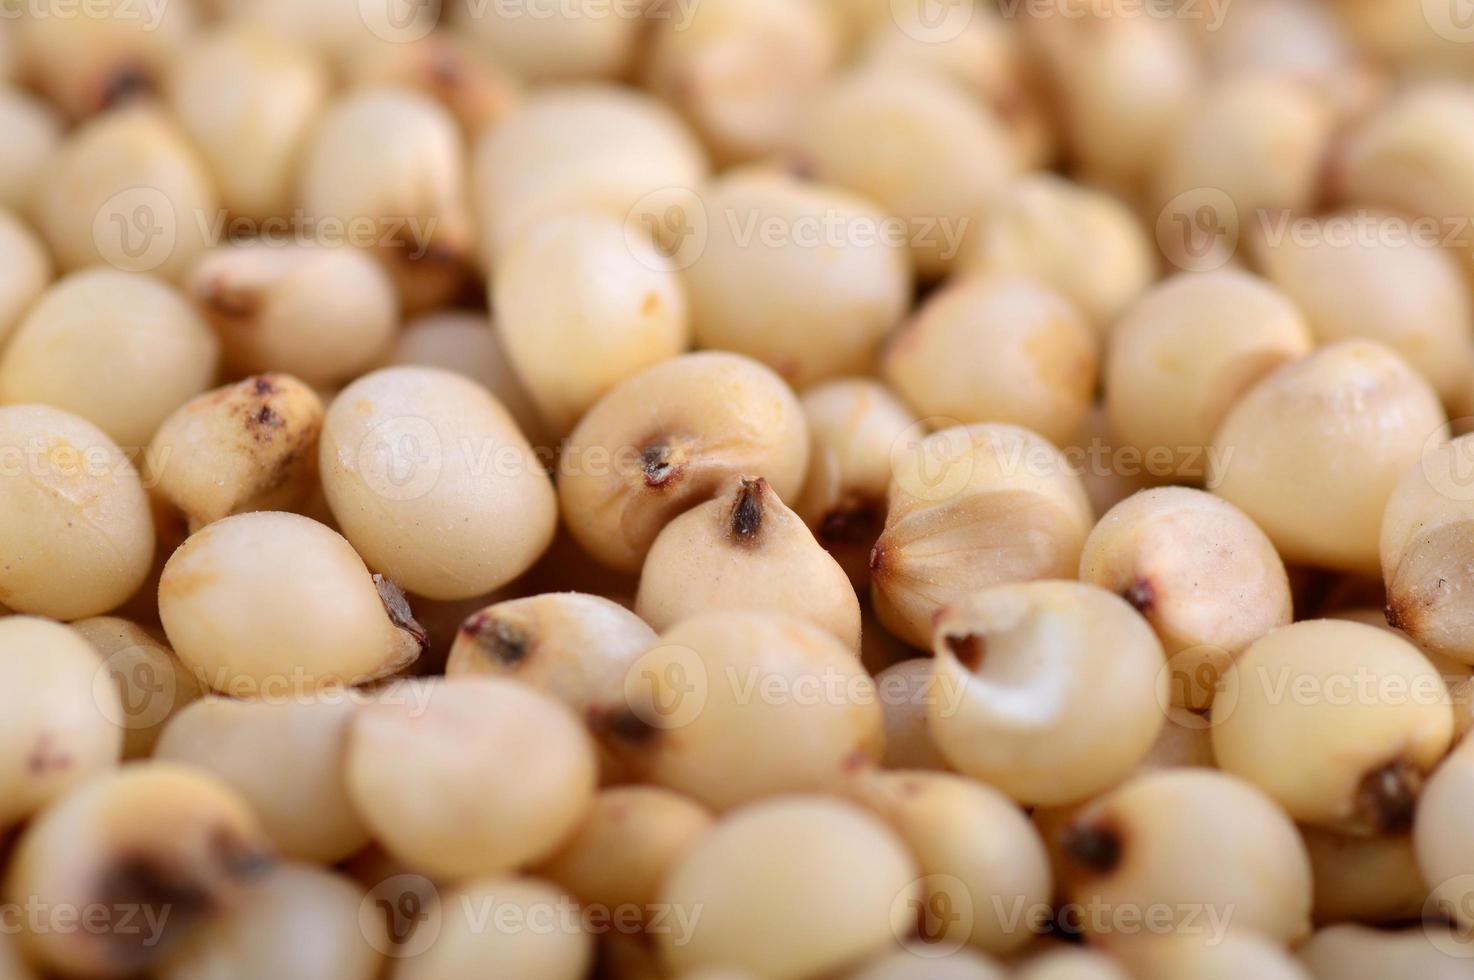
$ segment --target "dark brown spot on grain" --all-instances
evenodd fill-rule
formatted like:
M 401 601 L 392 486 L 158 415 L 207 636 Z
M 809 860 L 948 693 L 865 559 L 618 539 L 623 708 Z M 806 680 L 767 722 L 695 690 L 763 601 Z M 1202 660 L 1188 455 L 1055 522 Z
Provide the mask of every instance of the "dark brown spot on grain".
M 765 505 L 764 499 L 769 487 L 763 478 L 742 478 L 737 494 L 730 511 L 727 523 L 729 535 L 738 544 L 755 544 L 761 533 L 764 525 Z
M 1418 797 L 1423 781 L 1423 774 L 1409 763 L 1399 760 L 1368 773 L 1361 782 L 1354 802 L 1357 818 L 1363 825 L 1380 834 L 1402 834 L 1411 830 Z
M 257 427 L 273 429 L 281 428 L 285 423 L 283 417 L 268 405 L 261 405 L 256 411 L 250 414 L 249 419 L 252 426 Z
M 646 485 L 651 488 L 659 488 L 669 483 L 679 475 L 680 468 L 673 458 L 673 452 L 670 446 L 662 444 L 645 446 L 641 454 L 641 465 Z
M 879 541 L 872 548 L 869 558 L 869 565 L 870 569 L 873 574 L 878 574 L 883 571 L 887 561 L 888 555 L 883 541 Z
M 67 770 L 74 764 L 72 757 L 58 748 L 52 733 L 46 732 L 39 736 L 33 749 L 26 759 L 27 772 L 37 777 Z
M 107 945 L 109 957 L 121 968 L 120 973 L 132 973 L 156 962 L 215 907 L 215 899 L 195 877 L 182 870 L 171 867 L 148 855 L 123 855 L 105 867 L 95 885 L 95 907 L 106 910 L 108 921 L 100 937 Z M 160 934 L 139 926 L 147 922 L 162 922 Z
M 841 502 L 827 512 L 821 520 L 818 534 L 820 541 L 830 546 L 863 544 L 874 539 L 877 535 L 883 519 L 880 506 L 876 501 L 858 498 Z
M 1062 853 L 1073 866 L 1091 875 L 1107 875 L 1119 866 L 1123 853 L 1123 843 L 1120 833 L 1108 823 L 1078 822 L 1065 829 L 1060 841 Z
M 246 320 L 258 312 L 261 302 L 261 294 L 255 289 L 231 287 L 223 276 L 215 276 L 200 283 L 196 290 L 197 299 L 206 311 L 218 317 L 235 320 Z
M 619 709 L 601 713 L 596 720 L 598 730 L 615 741 L 629 745 L 649 745 L 660 735 L 660 730 L 629 709 Z
M 1155 585 L 1148 579 L 1140 576 L 1120 594 L 1124 600 L 1144 616 L 1150 615 L 1155 606 L 1157 599 Z
M 99 95 L 98 109 L 103 110 L 115 108 L 131 101 L 153 94 L 155 88 L 152 77 L 141 65 L 134 63 L 126 63 L 112 70 L 104 80 Z
M 443 47 L 434 52 L 428 63 L 428 74 L 432 87 L 443 94 L 453 93 L 465 83 L 466 73 L 461 59 L 454 50 Z
M 461 631 L 473 639 L 483 654 L 500 665 L 510 667 L 520 664 L 528 657 L 532 647 L 531 639 L 523 628 L 517 625 L 484 613 L 480 613 L 468 618 Z
M 964 668 L 971 672 L 976 672 L 982 665 L 986 651 L 986 638 L 980 635 L 970 633 L 962 635 L 949 635 L 944 638 L 946 646 Z
M 375 574 L 372 579 L 386 611 L 394 625 L 408 633 L 418 642 L 422 654 L 429 646 L 428 632 L 414 617 L 403 590 L 394 583 L 380 574 Z

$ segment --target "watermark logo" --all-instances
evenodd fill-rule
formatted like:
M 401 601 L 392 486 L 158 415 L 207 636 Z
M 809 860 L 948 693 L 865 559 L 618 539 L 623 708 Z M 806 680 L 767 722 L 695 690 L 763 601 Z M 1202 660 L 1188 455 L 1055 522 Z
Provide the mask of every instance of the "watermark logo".
M 1423 908 L 1423 929 L 1432 946 L 1448 957 L 1460 959 L 1474 959 L 1474 874 L 1463 874 L 1442 882 L 1431 890 Z
M 965 945 L 974 926 L 974 908 L 970 889 L 960 878 L 945 874 L 930 874 L 915 880 L 893 900 L 891 922 L 902 927 L 895 937 L 915 955 L 925 958 L 941 958 L 952 954 Z
M 1239 216 L 1232 199 L 1222 190 L 1215 188 L 1196 188 L 1184 192 L 1171 199 L 1159 214 L 1155 231 L 1158 247 L 1171 264 L 1184 271 L 1213 271 L 1228 263 L 1238 248 L 1240 236 Z
M 1425 22 L 1442 39 L 1461 44 L 1474 43 L 1474 0 L 1422 0 L 1421 6 Z
M 167 719 L 175 707 L 178 695 L 176 675 L 167 663 L 161 662 L 165 655 L 160 651 L 137 645 L 132 645 L 113 652 L 102 663 L 94 675 L 93 684 L 94 701 L 102 715 L 119 727 L 129 731 L 153 728 Z
M 81 19 L 117 23 L 137 23 L 143 32 L 154 32 L 160 28 L 173 0 L 0 0 L 0 20 L 77 20 Z
M 117 269 L 135 272 L 149 272 L 157 269 L 170 259 L 178 242 L 179 220 L 172 201 L 159 189 L 146 186 L 126 188 L 107 199 L 95 214 L 92 227 L 93 241 L 102 259 Z
M 695 190 L 682 187 L 671 187 L 652 191 L 638 200 L 627 214 L 624 229 L 627 249 L 640 263 L 655 271 L 686 270 L 696 263 L 705 252 L 709 239 L 709 221 L 704 200 Z
M 438 430 L 428 419 L 414 416 L 398 416 L 379 422 L 368 431 L 349 457 L 343 460 L 345 466 L 356 471 L 366 487 L 382 499 L 399 502 L 421 498 L 432 491 L 439 482 L 444 465 L 443 448 Z
M 709 694 L 709 677 L 704 663 L 695 650 L 679 644 L 662 644 L 644 653 L 632 664 L 626 674 L 623 687 L 626 705 L 639 720 L 652 729 L 667 730 L 682 728 L 697 720 L 706 706 Z
M 1186 729 L 1198 731 L 1212 728 L 1230 716 L 1237 704 L 1239 693 L 1238 684 L 1229 684 L 1229 678 L 1236 670 L 1231 654 L 1223 648 L 1211 645 L 1195 645 L 1180 650 L 1167 659 L 1159 671 L 1155 690 L 1159 709 L 1173 722 Z M 1203 715 L 1196 712 L 1210 707 L 1212 713 Z M 1175 706 L 1184 706 L 1192 710 L 1174 711 Z
M 402 874 L 385 879 L 367 893 L 360 904 L 358 918 L 361 933 L 371 946 L 382 955 L 393 958 L 411 958 L 421 954 L 433 946 L 441 933 L 443 914 L 441 899 L 436 886 L 426 877 L 416 874 Z
M 1425 437 L 1420 456 L 1420 467 L 1424 478 L 1432 489 L 1444 498 L 1459 502 L 1474 502 L 1474 436 L 1467 436 L 1449 441 L 1447 429 L 1439 428 Z M 1474 425 L 1474 418 L 1462 418 L 1453 421 L 1452 426 L 1455 431 Z
M 891 471 L 895 488 L 916 499 L 931 502 L 949 500 L 964 491 L 971 482 L 976 464 L 972 431 L 956 420 L 948 417 L 934 416 L 912 423 L 893 441 L 890 451 Z
M 893 22 L 900 30 L 913 39 L 927 44 L 945 44 L 962 36 L 970 25 L 975 15 L 975 0 L 890 0 L 890 11 Z
M 440 21 L 442 0 L 357 0 L 360 19 L 370 32 L 380 39 L 394 43 L 412 43 L 428 36 Z

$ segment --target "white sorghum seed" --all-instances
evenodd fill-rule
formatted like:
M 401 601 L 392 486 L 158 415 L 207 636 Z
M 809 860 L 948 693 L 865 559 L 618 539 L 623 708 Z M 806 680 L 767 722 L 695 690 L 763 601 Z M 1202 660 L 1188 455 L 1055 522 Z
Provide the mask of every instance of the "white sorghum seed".
M 756 803 L 723 819 L 690 850 L 666 881 L 661 901 L 679 910 L 703 910 L 690 935 L 677 943 L 671 933 L 658 937 L 667 963 L 681 971 L 707 966 L 737 967 L 774 980 L 796 980 L 834 970 L 908 936 L 918 894 L 916 866 L 899 839 L 880 821 L 852 805 L 824 797 L 791 794 Z
M 0 403 L 45 403 L 86 418 L 123 446 L 135 449 L 146 446 L 163 421 L 182 404 L 209 388 L 216 378 L 221 346 L 206 324 L 175 289 L 149 275 L 98 268 L 71 273 L 41 295 L 15 330 L 0 360 Z
M 699 614 L 662 634 L 654 647 L 634 663 L 625 684 L 626 704 L 594 721 L 603 739 L 633 778 L 671 788 L 715 809 L 724 810 L 778 793 L 833 790 L 855 769 L 879 759 L 884 725 L 874 686 L 853 652 L 831 635 L 806 622 L 776 613 L 748 611 Z
M 1230 269 L 1214 272 L 1179 274 L 1147 290 L 1122 315 L 1110 333 L 1104 372 L 1106 414 L 1114 442 L 1138 452 L 1153 483 L 1169 482 L 1172 478 L 1201 482 L 1208 472 L 1205 452 L 1223 418 L 1250 387 L 1281 364 L 1311 352 L 1313 337 L 1296 307 L 1276 289 L 1253 275 Z
M 1474 505 L 1460 474 L 1474 447 L 1474 435 L 1466 435 L 1424 453 L 1421 459 L 1401 476 L 1390 496 L 1381 523 L 1380 557 L 1387 598 L 1387 621 L 1402 630 L 1424 649 L 1462 663 L 1474 663 L 1474 635 L 1470 634 L 1464 589 L 1469 577 L 1470 523 L 1474 518 Z
M 0 974 L 11 980 L 38 980 L 29 963 L 23 961 L 17 944 L 11 936 L 0 933 Z
M 701 352 L 665 361 L 622 382 L 591 408 L 563 445 L 557 483 L 563 518 L 576 540 L 600 562 L 623 571 L 636 571 L 660 531 L 673 517 L 712 495 L 737 475 L 762 475 L 782 500 L 796 497 L 803 486 L 809 455 L 809 436 L 802 410 L 793 393 L 775 373 L 746 357 L 722 352 Z
M 939 956 L 923 941 L 914 941 L 898 949 L 881 955 L 868 961 L 853 972 L 844 975 L 845 980 L 1002 980 L 1007 975 L 999 962 L 979 952 L 965 948 L 949 952 Z
M 471 880 L 441 895 L 442 921 L 436 938 L 421 955 L 398 960 L 392 974 L 393 980 L 482 980 L 489 975 L 527 980 L 583 980 L 589 975 L 595 959 L 594 938 L 581 927 L 576 909 L 569 918 L 572 899 L 557 888 L 536 879 L 508 877 Z M 484 908 L 519 926 L 489 928 L 478 912 Z
M 361 707 L 350 731 L 346 761 L 347 785 L 352 802 L 376 839 L 397 858 L 432 877 L 455 878 L 508 872 L 550 856 L 576 828 L 593 800 L 598 769 L 592 744 L 576 716 L 552 698 L 516 682 L 490 677 L 400 681 L 383 689 L 377 701 Z
M 998 956 L 1015 952 L 1035 936 L 1028 916 L 1048 903 L 1052 895 L 1051 871 L 1044 844 L 1023 811 L 1003 793 L 958 775 L 912 771 L 877 772 L 858 774 L 851 795 L 887 822 L 913 854 L 924 881 L 922 901 L 932 908 L 967 909 L 969 913 L 939 921 L 925 937 L 932 943 L 966 943 Z M 1023 911 L 1016 919 L 1009 910 Z
M 881 233 L 889 219 L 874 204 L 841 189 L 803 181 L 785 173 L 756 170 L 729 175 L 711 185 L 703 194 L 704 234 L 694 240 L 701 246 L 681 275 L 688 286 L 696 341 L 702 347 L 735 351 L 759 359 L 800 389 L 832 376 L 868 372 L 881 339 L 905 314 L 913 291 L 910 263 L 903 244 Z
M 934 695 L 932 658 L 917 657 L 893 664 L 875 675 L 875 684 L 881 698 L 885 724 L 884 755 L 881 763 L 888 769 L 947 770 L 950 766 L 937 748 L 930 731 L 929 702 Z
M 1314 885 L 1313 916 L 1317 924 L 1350 921 L 1373 923 L 1393 923 L 1421 918 L 1430 891 L 1420 873 L 1411 836 L 1407 834 L 1365 836 L 1301 825 L 1299 829 L 1311 863 Z
M 71 623 L 71 627 L 89 643 L 100 657 L 119 694 L 119 711 L 109 717 L 124 731 L 123 759 L 142 759 L 151 756 L 159 736 L 168 720 L 204 694 L 200 682 L 171 650 L 135 622 L 115 617 L 94 617 Z
M 356 87 L 389 86 L 414 89 L 439 101 L 454 115 L 468 137 L 498 125 L 523 96 L 523 83 L 492 55 L 460 33 L 436 32 L 414 39 L 356 48 L 344 69 L 350 84 Z
M 876 202 L 905 224 L 906 236 L 918 272 L 925 278 L 937 278 L 956 266 L 962 240 L 972 223 L 1019 168 L 1018 151 L 1008 133 L 987 108 L 969 100 L 965 93 L 943 78 L 903 67 L 871 66 L 842 77 L 816 95 L 798 126 L 793 154 L 822 180 L 849 188 Z
M 154 107 L 142 106 L 101 114 L 68 133 L 48 163 L 37 188 L 37 225 L 63 272 L 104 264 L 123 270 L 154 273 L 178 283 L 208 246 L 215 219 L 221 215 L 217 193 L 205 163 L 172 118 Z
M 885 529 L 871 553 L 872 593 L 877 613 L 888 629 L 910 644 L 924 648 L 931 644 L 933 617 L 941 607 L 976 590 L 1003 583 L 1074 576 L 1093 515 L 1079 479 L 1055 447 L 1030 431 L 1000 423 L 948 428 L 923 438 L 898 441 L 891 449 L 893 471 Z
M 1130 976 L 1118 962 L 1103 952 L 1086 948 L 1066 948 L 1061 949 L 1049 948 L 1042 954 L 1023 960 L 1012 975 L 1013 980 L 1130 980 Z
M 327 99 L 330 79 L 325 65 L 310 51 L 251 26 L 226 26 L 191 40 L 171 69 L 167 87 L 168 101 L 180 122 L 211 167 L 224 206 L 234 216 L 258 222 L 290 212 L 294 201 L 295 168 L 310 131 Z
M 448 676 L 485 674 L 521 680 L 558 698 L 579 714 L 608 705 L 621 696 L 624 679 L 633 661 L 656 642 L 656 632 L 639 617 L 613 601 L 598 596 L 568 592 L 533 596 L 493 604 L 469 616 L 461 625 L 449 654 Z
M 930 730 L 943 756 L 959 771 L 996 786 L 1023 803 L 1057 805 L 1081 800 L 1114 786 L 1141 761 L 1163 725 L 1168 686 L 1161 646 L 1148 624 L 1122 599 L 1094 586 L 1071 582 L 1033 582 L 998 586 L 968 595 L 942 608 L 936 619 L 934 648 L 936 678 L 929 707 Z
M 36 206 L 36 191 L 43 178 L 50 159 L 62 137 L 62 124 L 51 105 L 20 89 L 0 84 L 0 126 L 6 134 L 4 144 L 0 146 L 0 206 L 30 215 Z
M 122 604 L 144 582 L 151 566 L 155 544 L 153 520 L 143 484 L 131 461 L 102 431 L 80 417 L 43 405 L 0 406 L 0 556 L 0 600 L 15 611 L 72 620 L 102 614 Z
M 176 550 L 165 565 L 159 587 L 159 613 L 172 646 L 181 659 L 213 690 L 242 697 L 275 697 L 344 684 L 359 684 L 390 675 L 411 663 L 420 655 L 424 636 L 397 587 L 371 574 L 346 540 L 326 526 L 296 514 L 259 512 L 230 516 L 201 529 Z
M 193 530 L 233 514 L 251 511 L 292 509 L 303 504 L 316 490 L 317 446 L 325 411 L 315 391 L 296 379 L 282 373 L 251 376 L 231 386 L 195 397 L 169 416 L 157 430 L 145 456 L 149 486 L 185 516 Z
M 114 721 L 122 716 L 122 705 L 96 651 L 83 639 L 61 624 L 28 616 L 9 616 L 0 621 L 0 711 L 6 719 L 0 742 L 0 830 L 9 829 L 86 781 L 114 767 L 119 761 L 124 737 Z
M 1142 193 L 1170 134 L 1191 111 L 1200 89 L 1203 72 L 1199 53 L 1177 20 L 1148 17 L 1081 17 L 1064 10 L 1051 17 L 1026 20 L 1024 25 L 1040 54 L 1045 73 L 1057 91 L 1064 140 L 1084 179 L 1129 195 Z
M 1439 673 L 1412 644 L 1390 632 L 1355 623 L 1323 620 L 1302 622 L 1273 631 L 1251 645 L 1227 674 L 1215 702 L 1213 737 L 1214 754 L 1222 768 L 1255 784 L 1301 822 L 1368 832 L 1402 832 L 1409 827 L 1422 781 L 1448 749 L 1454 722 L 1447 689 Z
M 1207 708 L 1223 671 L 1249 644 L 1272 629 L 1289 624 L 1292 617 L 1290 586 L 1282 562 L 1265 534 L 1235 506 L 1202 491 L 1181 487 L 1165 487 L 1144 491 L 1117 505 L 1101 519 L 1085 542 L 1079 570 L 1080 579 L 1122 596 L 1147 619 L 1161 641 L 1171 667 L 1172 702 L 1198 709 Z
M 80 119 L 148 94 L 160 87 L 171 57 L 185 46 L 196 20 L 193 0 L 173 2 L 146 11 L 133 7 L 128 0 L 96 0 L 81 7 L 63 0 L 30 0 L 22 11 L 13 11 L 18 52 L 27 72 L 44 94 L 73 119 Z
M 313 128 L 298 172 L 299 201 L 306 216 L 328 227 L 340 221 L 355 245 L 363 238 L 394 279 L 404 309 L 411 314 L 441 306 L 456 295 L 466 280 L 473 251 L 464 141 L 455 120 L 438 102 L 411 90 L 386 87 L 347 93 L 328 106 Z
M 1097 374 L 1097 339 L 1080 311 L 1058 293 L 1029 278 L 1002 275 L 966 279 L 932 296 L 905 327 L 892 337 L 882 357 L 882 374 L 921 416 L 951 418 L 965 423 L 998 422 L 1023 426 L 1058 444 L 1075 433 L 1092 404 Z
M 376 980 L 384 966 L 380 949 L 388 947 L 381 935 L 376 946 L 360 925 L 360 906 L 367 900 L 362 887 L 336 872 L 301 864 L 282 864 L 244 890 L 237 905 L 198 930 L 159 971 L 160 980 L 225 980 L 232 977 L 271 977 L 275 980 L 316 980 L 327 976 L 340 980 Z
M 656 643 L 656 632 L 632 612 L 607 598 L 564 591 L 496 603 L 473 613 L 458 625 L 446 665 L 446 676 L 477 675 L 500 676 L 524 682 L 558 699 L 581 718 L 591 722 L 612 708 L 623 706 L 626 678 L 639 656 Z M 606 779 L 618 775 L 619 766 L 608 752 L 600 754 Z
M 1370 60 L 1372 69 L 1395 70 L 1415 86 L 1444 77 L 1452 80 L 1467 69 L 1467 50 L 1457 8 L 1441 5 L 1424 10 L 1385 0 L 1349 0 L 1345 7 L 1332 8 L 1339 22 L 1350 34 L 1363 60 Z
M 1180 768 L 1141 775 L 1085 806 L 1065 827 L 1059 840 L 1063 855 L 1066 891 L 1071 901 L 1115 908 L 1169 908 L 1179 929 L 1188 914 L 1197 922 L 1211 914 L 1230 930 L 1257 930 L 1272 938 L 1289 941 L 1305 936 L 1310 927 L 1311 877 L 1305 850 L 1289 818 L 1267 797 L 1242 780 L 1206 769 Z M 1098 925 L 1108 930 L 1099 939 L 1110 941 L 1110 917 L 1103 921 L 1086 920 L 1086 927 Z
M 575 213 L 543 221 L 518 237 L 494 269 L 491 303 L 496 312 L 499 338 L 518 376 L 555 432 L 567 433 L 593 404 L 620 382 L 657 363 L 684 353 L 690 347 L 691 333 L 685 289 L 671 262 L 650 243 L 628 235 L 624 225 L 614 217 L 595 213 Z
M 1474 96 L 1463 86 L 1434 82 L 1411 86 L 1380 107 L 1349 141 L 1339 167 L 1341 188 L 1346 197 L 1357 202 L 1385 206 L 1404 213 L 1447 220 L 1467 220 L 1474 212 Z
M 601 3 L 597 0 L 570 0 L 560 3 L 541 2 L 523 7 L 490 10 L 471 0 L 457 0 L 455 24 L 461 33 L 519 76 L 536 83 L 589 78 L 620 78 L 626 73 L 639 44 L 646 23 L 639 5 Z
M 1298 951 L 1299 956 L 1316 980 L 1385 980 L 1390 977 L 1415 977 L 1421 980 L 1463 980 L 1467 975 L 1467 959 L 1449 951 L 1464 949 L 1464 932 L 1430 921 L 1421 925 L 1398 929 L 1374 928 L 1358 924 L 1335 925 L 1317 931 Z
M 1474 745 L 1466 744 L 1454 752 L 1435 769 L 1420 798 L 1413 825 L 1413 839 L 1418 867 L 1423 879 L 1432 890 L 1432 909 L 1454 921 L 1460 928 L 1467 929 L 1474 920 L 1474 853 L 1464 829 L 1470 808 L 1474 803 Z
M 891 454 L 895 445 L 917 421 L 909 408 L 881 382 L 854 377 L 821 383 L 804 392 L 800 399 L 811 436 L 809 472 L 801 495 L 793 506 L 821 543 L 844 568 L 858 589 L 869 584 L 869 555 L 884 523 L 887 490 L 892 473 Z
M 1202 33 L 1210 63 L 1220 75 L 1273 74 L 1299 79 L 1312 85 L 1321 96 L 1330 100 L 1341 117 L 1355 119 L 1379 100 L 1385 83 L 1380 66 L 1369 65 L 1348 34 L 1341 9 L 1329 9 L 1305 0 L 1254 0 L 1238 6 L 1212 29 Z
M 1235 932 L 1217 939 L 1199 931 L 1162 935 L 1149 935 L 1121 944 L 1117 954 L 1121 962 L 1130 968 L 1135 980 L 1179 980 L 1190 977 L 1194 980 L 1238 980 L 1250 976 L 1264 980 L 1311 980 L 1310 975 L 1283 944 L 1252 932 Z
M 486 315 L 454 310 L 446 310 L 418 318 L 405 325 L 386 361 L 386 365 L 433 367 L 460 373 L 485 387 L 511 414 L 519 428 L 535 447 L 551 446 L 555 441 L 527 389 L 512 366 L 497 326 Z
M 189 275 L 188 291 L 221 338 L 228 367 L 239 373 L 283 371 L 314 385 L 336 385 L 360 373 L 381 358 L 392 343 L 399 320 L 399 306 L 393 283 L 383 269 L 362 250 L 340 246 L 248 240 L 224 244 L 207 252 Z
M 631 221 L 651 237 L 682 234 L 690 220 L 682 208 L 706 177 L 708 166 L 700 146 L 679 118 L 661 103 L 626 89 L 599 84 L 549 89 L 531 96 L 482 136 L 474 151 L 473 180 L 483 257 L 494 263 L 520 234 L 541 220 L 572 211 L 595 211 Z
M 428 31 L 432 25 L 428 19 L 439 14 L 439 10 L 359 6 L 354 0 L 317 0 L 308 4 L 295 0 L 209 0 L 228 21 L 249 25 L 294 43 L 312 47 L 341 71 L 364 49 L 380 51 Z
M 1156 277 L 1155 258 L 1147 237 L 1136 216 L 1125 204 L 1106 194 L 1049 173 L 1031 173 L 1009 184 L 989 209 L 986 220 L 969 232 L 968 245 L 960 263 L 962 272 L 1028 277 L 1064 296 L 1086 316 L 1098 335 L 1104 336 L 1117 317 Z
M 958 85 L 997 115 L 1015 142 L 1020 162 L 1027 167 L 1044 166 L 1054 161 L 1058 139 L 1035 68 L 1034 55 L 1014 20 L 990 6 L 976 6 L 968 0 L 950 0 L 934 6 L 927 0 L 857 0 L 863 3 L 875 3 L 883 14 L 858 39 L 857 51 L 859 64 L 927 71 Z M 965 9 L 965 20 L 957 11 Z
M 66 929 L 34 928 L 34 921 L 17 935 L 21 945 L 40 966 L 69 975 L 117 979 L 151 971 L 189 937 L 237 904 L 248 884 L 271 868 L 269 845 L 244 802 L 214 777 L 187 766 L 145 761 L 91 781 L 52 806 L 27 826 L 15 848 L 5 885 L 6 899 L 21 908 L 94 909 L 86 929 Z M 158 923 L 152 931 L 143 926 L 148 922 Z
M 657 631 L 661 632 L 692 615 L 719 610 L 765 609 L 812 621 L 858 652 L 861 630 L 859 601 L 849 578 L 798 517 L 777 496 L 762 477 L 741 476 L 727 484 L 721 495 L 673 519 L 657 536 L 644 562 L 634 610 Z
M 7 210 L 0 210 L 0 352 L 4 349 L 11 335 L 27 311 L 52 281 L 53 268 L 50 257 L 40 239 L 18 216 Z M 4 127 L 3 108 L 0 108 L 0 127 Z
M 319 465 L 326 497 L 341 528 L 368 563 L 410 591 L 441 600 L 472 598 L 497 589 L 525 571 L 549 546 L 557 521 L 557 500 L 545 468 L 507 411 L 484 388 L 457 374 L 430 368 L 394 367 L 367 374 L 343 390 L 328 409 L 321 440 Z
M 348 732 L 356 714 L 356 706 L 342 691 L 315 696 L 304 694 L 253 703 L 212 696 L 189 705 L 170 720 L 158 740 L 154 757 L 199 767 L 227 783 L 250 805 L 273 844 L 284 857 L 328 864 L 344 859 L 368 843 L 368 832 L 349 800 L 344 770 Z
M 643 76 L 650 90 L 684 114 L 720 163 L 727 164 L 760 158 L 780 150 L 790 143 L 804 101 L 826 80 L 841 58 L 838 27 L 820 0 L 702 0 L 686 18 L 666 17 L 654 20 Z
M 1215 436 L 1208 483 L 1216 493 L 1240 507 L 1267 533 L 1285 560 L 1372 574 L 1378 571 L 1378 537 L 1384 509 L 1396 483 L 1418 459 L 1423 444 L 1447 432 L 1445 414 L 1432 387 L 1389 349 L 1372 341 L 1351 340 L 1334 343 L 1279 368 L 1248 391 L 1228 413 Z
M 1261 263 L 1272 280 L 1300 307 L 1319 343 L 1358 337 L 1379 341 L 1391 348 L 1428 380 L 1450 411 L 1463 404 L 1474 384 L 1474 308 L 1467 283 L 1453 254 L 1423 240 L 1393 241 L 1386 237 L 1355 235 L 1352 241 L 1338 239 L 1337 222 L 1377 221 L 1390 226 L 1400 219 L 1391 214 L 1361 211 L 1326 216 L 1314 231 L 1289 236 L 1261 250 Z
M 661 886 L 673 867 L 700 841 L 714 823 L 711 813 L 697 803 L 669 790 L 648 786 L 620 786 L 604 790 L 596 796 L 584 820 L 554 855 L 539 865 L 535 873 L 563 887 L 584 906 L 612 910 L 635 907 L 647 915 L 659 914 L 656 904 Z
M 1167 206 L 1162 219 L 1193 221 L 1204 201 L 1193 193 L 1208 188 L 1231 201 L 1235 213 L 1214 215 L 1217 222 L 1236 221 L 1253 231 L 1261 211 L 1271 217 L 1308 210 L 1317 198 L 1322 170 L 1335 120 L 1329 105 L 1309 86 L 1298 79 L 1253 74 L 1216 80 L 1203 91 L 1165 140 L 1160 159 L 1154 164 L 1154 203 Z M 1185 209 L 1179 211 L 1173 201 L 1186 201 Z

